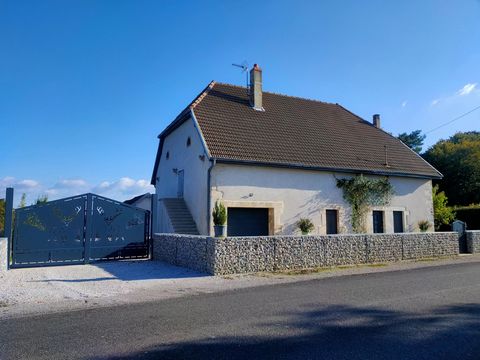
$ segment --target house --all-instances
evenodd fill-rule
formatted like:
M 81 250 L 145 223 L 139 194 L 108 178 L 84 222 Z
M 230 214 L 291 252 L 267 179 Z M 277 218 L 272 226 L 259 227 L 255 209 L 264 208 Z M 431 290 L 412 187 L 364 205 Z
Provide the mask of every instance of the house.
M 250 88 L 212 82 L 189 104 L 159 136 L 159 145 L 152 177 L 158 199 L 156 217 L 154 221 L 155 231 L 213 235 L 213 227 L 211 211 L 218 199 L 228 208 L 228 235 L 265 235 L 297 233 L 296 222 L 304 216 L 312 220 L 317 234 L 351 232 L 351 207 L 343 198 L 343 191 L 336 186 L 336 179 L 351 177 L 358 174 L 375 177 L 387 176 L 395 192 L 389 206 L 371 208 L 367 221 L 368 232 L 418 231 L 417 223 L 425 219 L 433 224 L 432 179 L 441 178 L 440 173 L 400 141 L 381 129 L 379 115 L 375 115 L 371 124 L 340 105 L 262 91 L 262 70 L 256 65 L 250 71 Z
M 124 203 L 130 205 L 146 210 L 151 211 L 152 207 L 152 194 L 148 193 L 143 194 L 124 201 Z

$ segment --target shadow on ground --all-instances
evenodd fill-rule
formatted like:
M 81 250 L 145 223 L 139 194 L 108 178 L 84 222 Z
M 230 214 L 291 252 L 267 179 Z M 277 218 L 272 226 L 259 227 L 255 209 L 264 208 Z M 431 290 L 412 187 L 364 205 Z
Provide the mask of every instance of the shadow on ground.
M 434 309 L 426 315 L 406 312 L 390 311 L 377 308 L 361 308 L 345 306 L 328 307 L 321 310 L 300 312 L 293 314 L 283 314 L 280 320 L 253 326 L 253 333 L 258 332 L 260 336 L 247 336 L 211 338 L 210 334 L 205 334 L 203 339 L 198 341 L 170 344 L 159 344 L 136 353 L 119 356 L 100 357 L 96 359 L 289 359 L 450 359 L 480 359 L 480 304 L 468 304 Z
M 138 260 L 136 261 L 109 261 L 93 263 L 85 266 L 94 267 L 104 276 L 91 277 L 91 271 L 83 271 L 87 269 L 82 267 L 86 265 L 77 265 L 68 269 L 68 273 L 64 274 L 63 271 L 65 267 L 52 267 L 49 269 L 57 269 L 60 276 L 39 280 L 33 280 L 30 282 L 59 282 L 74 283 L 87 282 L 110 281 L 114 280 L 129 281 L 172 279 L 177 279 L 206 277 L 211 275 L 198 272 L 188 269 L 167 264 L 159 261 Z M 108 273 L 105 277 L 105 272 Z

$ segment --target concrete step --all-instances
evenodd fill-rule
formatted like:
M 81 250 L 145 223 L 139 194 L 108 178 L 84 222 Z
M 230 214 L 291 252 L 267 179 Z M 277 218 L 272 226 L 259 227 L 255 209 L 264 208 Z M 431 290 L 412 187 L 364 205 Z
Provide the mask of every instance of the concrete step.
M 187 234 L 198 235 L 198 230 L 189 210 L 185 203 L 184 199 L 176 198 L 169 198 L 167 199 L 162 199 L 166 210 L 175 233 Z

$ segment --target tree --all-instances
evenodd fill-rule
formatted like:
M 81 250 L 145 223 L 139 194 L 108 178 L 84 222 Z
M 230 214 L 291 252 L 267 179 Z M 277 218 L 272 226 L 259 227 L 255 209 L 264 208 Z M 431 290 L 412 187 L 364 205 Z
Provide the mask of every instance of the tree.
M 24 192 L 21 197 L 20 203 L 19 203 L 18 207 L 21 208 L 25 207 L 26 205 L 26 195 Z
M 48 195 L 40 195 L 42 196 L 38 196 L 36 200 L 32 205 L 35 205 L 44 204 L 48 202 Z
M 438 184 L 433 187 L 432 192 L 433 199 L 434 217 L 434 221 L 435 229 L 439 230 L 442 225 L 448 225 L 453 221 L 455 217 L 455 213 L 453 209 L 448 206 L 448 199 L 444 191 L 439 191 L 439 187 Z
M 458 133 L 445 140 L 440 140 L 434 145 L 423 155 L 425 159 L 443 174 L 444 178 L 436 182 L 439 184 L 439 190 L 444 191 L 453 205 L 468 205 L 474 203 L 480 203 L 480 132 L 472 131 L 473 132 Z
M 422 134 L 421 135 L 421 130 L 415 130 L 408 134 L 406 133 L 401 133 L 396 137 L 400 140 L 414 151 L 418 153 L 422 152 L 422 148 L 426 135 Z

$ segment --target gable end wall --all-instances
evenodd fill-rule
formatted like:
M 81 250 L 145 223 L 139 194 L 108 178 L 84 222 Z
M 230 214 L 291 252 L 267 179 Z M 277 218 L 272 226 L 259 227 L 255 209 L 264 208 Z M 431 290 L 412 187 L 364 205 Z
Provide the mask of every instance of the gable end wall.
M 192 119 L 190 118 L 164 138 L 162 154 L 157 171 L 156 193 L 159 201 L 164 198 L 176 198 L 178 187 L 178 176 L 173 169 L 184 170 L 184 199 L 188 207 L 200 233 L 207 233 L 207 217 L 206 213 L 207 201 L 207 174 L 210 163 L 204 149 L 201 139 Z M 189 136 L 191 140 L 191 145 L 187 147 L 187 140 Z M 165 159 L 168 151 L 170 159 Z M 202 161 L 199 157 L 204 156 Z

